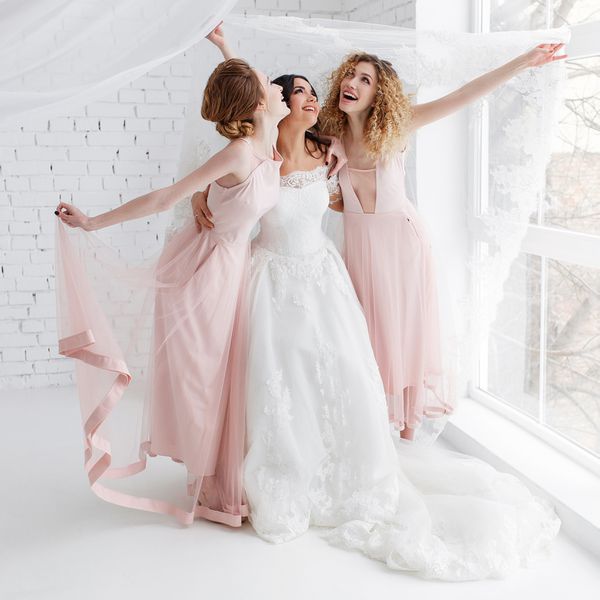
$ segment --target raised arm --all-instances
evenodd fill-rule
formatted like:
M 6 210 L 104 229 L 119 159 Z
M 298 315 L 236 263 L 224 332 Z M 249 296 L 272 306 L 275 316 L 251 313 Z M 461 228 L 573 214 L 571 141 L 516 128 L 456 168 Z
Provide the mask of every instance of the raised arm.
M 565 45 L 561 44 L 542 44 L 519 56 L 504 65 L 477 78 L 451 93 L 434 101 L 415 105 L 413 109 L 413 117 L 410 130 L 414 130 L 451 114 L 459 110 L 492 91 L 525 69 L 532 67 L 539 67 L 552 62 L 566 58 L 566 54 L 556 55 L 557 51 Z
M 222 21 L 213 31 L 205 37 L 214 44 L 221 52 L 225 60 L 228 60 L 232 58 L 237 58 L 237 56 L 232 50 L 229 46 L 225 38 L 225 35 L 222 26 Z
M 134 199 L 117 208 L 93 217 L 87 217 L 82 211 L 67 203 L 60 203 L 55 212 L 64 223 L 73 227 L 80 227 L 88 231 L 96 230 L 125 221 L 142 217 L 167 210 L 180 200 L 199 190 L 205 190 L 210 183 L 227 175 L 232 174 L 241 181 L 246 177 L 251 166 L 246 144 L 234 142 L 216 154 L 200 167 L 173 185 L 154 191 Z

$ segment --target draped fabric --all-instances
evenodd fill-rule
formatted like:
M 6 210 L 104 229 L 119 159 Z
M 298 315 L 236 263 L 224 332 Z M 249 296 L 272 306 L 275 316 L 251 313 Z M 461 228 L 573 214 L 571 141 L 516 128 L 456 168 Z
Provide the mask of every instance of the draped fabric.
M 132 81 L 202 40 L 234 6 L 235 0 L 95 0 L 1 0 L 0 5 L 0 120 L 9 119 L 28 112 L 66 114 L 70 106 L 79 106 Z
M 172 515 L 185 525 L 198 516 L 237 527 L 247 513 L 241 484 L 244 438 L 244 369 L 246 350 L 246 313 L 243 300 L 247 277 L 248 243 L 231 248 L 215 242 L 214 236 L 198 234 L 194 226 L 185 228 L 168 242 L 159 259 L 136 265 L 126 261 L 96 237 L 81 230 L 71 230 L 58 221 L 56 253 L 59 353 L 75 359 L 84 439 L 84 466 L 93 492 L 104 500 L 121 506 Z M 168 458 L 154 458 L 149 465 L 147 456 Z
M 494 120 L 504 125 L 493 132 L 496 152 L 489 166 L 490 196 L 498 199 L 483 215 L 488 252 L 470 255 L 466 268 L 471 277 L 480 280 L 478 299 L 456 289 L 445 275 L 450 272 L 446 251 L 434 238 L 432 242 L 442 302 L 440 306 L 446 360 L 456 366 L 456 393 L 465 393 L 471 375 L 480 333 L 493 321 L 511 265 L 518 255 L 530 216 L 544 191 L 544 176 L 556 122 L 556 110 L 564 77 L 564 65 L 556 63 L 540 69 L 530 69 L 519 74 L 488 97 L 495 111 Z M 329 76 L 351 50 L 365 50 L 391 61 L 402 80 L 406 91 L 412 94 L 442 89 L 450 91 L 541 43 L 569 41 L 569 28 L 526 31 L 512 31 L 478 34 L 440 31 L 424 31 L 364 23 L 283 17 L 241 16 L 231 14 L 225 20 L 226 33 L 236 52 L 273 78 L 286 72 L 307 75 L 322 101 L 328 92 Z M 189 100 L 180 161 L 181 173 L 185 173 L 204 160 L 223 143 L 215 137 L 214 127 L 198 118 L 199 92 Z M 193 90 L 201 90 L 213 65 L 204 60 L 204 53 L 195 48 Z M 340 214 L 329 211 L 324 220 L 327 231 L 340 249 L 344 238 Z M 172 229 L 176 229 L 192 218 L 189 201 L 184 200 L 175 208 Z M 470 108 L 469 123 L 472 129 L 477 123 L 484 104 L 481 100 Z M 434 222 L 435 216 L 422 214 L 430 231 L 444 232 L 446 224 Z M 409 191 L 416 189 L 414 177 L 409 168 L 407 187 Z M 434 437 L 442 423 L 443 419 L 431 421 Z M 409 140 L 409 153 L 414 146 L 413 140 Z M 444 239 L 454 239 L 452 232 Z M 410 198 L 418 205 L 418 197 Z

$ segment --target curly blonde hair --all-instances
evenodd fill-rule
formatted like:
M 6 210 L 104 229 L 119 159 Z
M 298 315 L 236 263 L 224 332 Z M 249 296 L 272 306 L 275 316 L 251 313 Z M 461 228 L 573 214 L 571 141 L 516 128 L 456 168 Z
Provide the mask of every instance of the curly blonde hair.
M 210 76 L 205 87 L 201 112 L 202 118 L 216 123 L 218 133 L 229 139 L 235 139 L 252 135 L 254 131 L 252 117 L 260 101 L 264 99 L 265 94 L 263 86 L 257 76 L 248 63 L 240 59 L 229 59 L 219 64 Z
M 339 107 L 339 99 L 341 83 L 346 76 L 359 62 L 366 62 L 374 65 L 377 75 L 377 87 L 374 105 L 365 124 L 364 139 L 368 154 L 372 159 L 386 158 L 405 144 L 409 125 L 412 118 L 412 106 L 409 96 L 404 93 L 402 83 L 391 63 L 374 55 L 365 53 L 353 53 L 346 57 L 344 61 L 329 77 L 330 89 L 319 117 L 321 129 L 325 134 L 340 137 L 346 129 L 349 117 Z

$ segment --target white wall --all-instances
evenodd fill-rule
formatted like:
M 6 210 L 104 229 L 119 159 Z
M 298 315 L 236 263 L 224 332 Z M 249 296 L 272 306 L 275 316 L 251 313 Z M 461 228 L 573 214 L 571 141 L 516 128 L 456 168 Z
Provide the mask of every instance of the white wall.
M 349 20 L 376 23 L 406 27 L 415 27 L 415 16 L 417 0 L 343 0 L 343 11 L 346 13 Z
M 465 267 L 469 254 L 467 222 L 467 212 L 469 204 L 469 179 L 470 175 L 469 150 L 468 108 L 418 130 L 416 138 L 416 180 L 419 212 L 427 219 L 436 255 L 444 258 L 438 264 L 441 277 L 440 301 L 447 309 L 448 295 L 454 298 L 464 298 L 468 292 L 469 280 Z M 424 30 L 471 31 L 471 2 L 467 0 L 457 0 L 445 3 L 434 0 L 419 0 L 416 5 L 416 29 Z M 427 95 L 420 93 L 417 98 L 417 102 L 426 102 L 444 95 L 460 85 L 458 81 L 455 86 L 427 89 Z M 460 333 L 465 325 L 461 317 L 462 305 L 453 305 L 457 312 L 455 324 Z
M 57 350 L 54 287 L 54 209 L 59 200 L 75 203 L 91 213 L 100 212 L 148 191 L 173 183 L 176 172 L 183 122 L 190 84 L 190 59 L 183 55 L 152 71 L 128 86 L 60 118 L 24 119 L 0 130 L 0 389 L 68 384 L 72 382 L 72 361 L 58 357 Z M 247 13 L 361 20 L 409 26 L 414 23 L 414 0 L 240 0 L 234 10 Z M 169 217 L 164 215 L 127 223 L 106 230 L 103 235 L 112 246 L 127 248 L 127 255 L 150 256 L 162 245 L 162 233 Z

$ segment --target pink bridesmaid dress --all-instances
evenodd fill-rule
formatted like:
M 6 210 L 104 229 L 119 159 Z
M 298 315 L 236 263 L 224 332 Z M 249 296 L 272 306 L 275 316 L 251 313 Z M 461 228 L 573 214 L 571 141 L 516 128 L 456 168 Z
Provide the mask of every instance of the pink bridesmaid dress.
M 256 159 L 256 167 L 245 181 L 228 189 L 213 182 L 207 199 L 214 218 L 214 229 L 198 232 L 192 222 L 170 238 L 158 260 L 150 269 L 124 267 L 121 259 L 95 237 L 80 230 L 70 230 L 57 220 L 57 286 L 59 321 L 59 352 L 77 359 L 77 381 L 83 421 L 86 471 L 93 491 L 107 501 L 132 508 L 174 515 L 182 523 L 189 524 L 196 516 L 238 527 L 248 512 L 242 485 L 242 464 L 244 456 L 245 409 L 244 398 L 247 321 L 246 290 L 249 272 L 249 237 L 256 222 L 278 201 L 280 159 Z M 147 468 L 147 456 L 169 456 L 182 476 L 183 501 L 158 498 L 164 495 L 146 482 L 138 486 L 134 477 L 127 486 L 107 485 L 107 481 L 131 476 Z M 119 451 L 125 446 L 134 448 L 132 455 Z
M 424 416 L 433 417 L 452 412 L 453 404 L 442 362 L 437 293 L 430 243 L 416 211 L 405 192 L 404 153 L 392 154 L 386 162 L 379 160 L 374 169 L 362 170 L 343 167 L 340 172 L 339 181 L 344 201 L 344 250 L 346 264 L 367 320 L 371 341 L 387 395 L 389 419 L 399 429 L 419 427 Z M 365 206 L 370 212 L 364 212 L 361 197 Z M 370 200 L 374 207 L 366 204 Z

